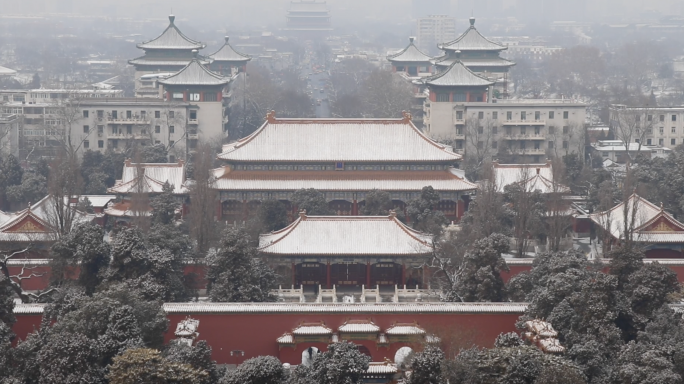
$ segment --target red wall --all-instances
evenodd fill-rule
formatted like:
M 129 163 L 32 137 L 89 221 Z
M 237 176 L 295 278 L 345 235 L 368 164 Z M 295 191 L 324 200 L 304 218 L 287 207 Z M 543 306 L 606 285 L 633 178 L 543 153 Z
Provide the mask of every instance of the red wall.
M 28 334 L 32 333 L 35 330 L 39 329 L 42 319 L 42 314 L 16 314 L 17 322 L 13 325 L 12 329 L 16 336 L 13 342 L 14 346 L 20 340 L 25 340 Z
M 515 331 L 515 323 L 521 314 L 467 314 L 463 313 L 441 314 L 335 314 L 215 314 L 189 313 L 187 314 L 172 314 L 168 316 L 170 320 L 169 331 L 165 336 L 167 342 L 174 337 L 173 333 L 178 322 L 189 316 L 200 321 L 198 330 L 200 334 L 198 340 L 206 340 L 213 350 L 212 358 L 221 364 L 238 364 L 247 359 L 262 355 L 278 356 L 283 363 L 300 364 L 302 352 L 312 345 L 322 350 L 326 349 L 326 343 L 301 343 L 294 349 L 287 347 L 280 349 L 276 339 L 285 333 L 290 332 L 302 322 L 323 322 L 334 331 L 348 319 L 370 319 L 384 331 L 396 322 L 409 323 L 416 322 L 431 333 L 441 336 L 452 343 L 455 336 L 464 348 L 474 344 L 484 347 L 491 347 L 499 333 Z M 354 341 L 358 344 L 366 346 L 371 353 L 373 361 L 383 361 L 385 357 L 393 361 L 396 350 L 408 343 L 393 343 L 388 347 L 378 347 L 374 341 Z M 245 351 L 244 356 L 231 356 L 231 351 Z

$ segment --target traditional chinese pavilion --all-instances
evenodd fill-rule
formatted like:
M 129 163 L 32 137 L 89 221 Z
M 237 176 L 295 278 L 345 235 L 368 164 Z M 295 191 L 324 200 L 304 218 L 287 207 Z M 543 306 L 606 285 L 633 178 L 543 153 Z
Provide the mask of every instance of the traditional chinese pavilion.
M 410 78 L 416 78 L 428 76 L 432 73 L 432 69 L 433 65 L 431 61 L 433 58 L 424 53 L 414 45 L 414 38 L 410 37 L 408 46 L 402 50 L 388 55 L 387 59 L 392 65 L 393 72 L 398 73 L 403 73 Z
M 609 232 L 613 240 L 613 244 L 618 244 L 624 240 L 625 220 L 633 227 L 632 234 L 633 241 L 642 244 L 647 258 L 661 259 L 676 258 L 684 258 L 684 225 L 663 209 L 634 193 L 626 200 L 607 211 L 589 215 L 590 220 L 601 229 Z
M 230 77 L 240 72 L 246 72 L 246 68 L 247 62 L 251 60 L 251 56 L 238 52 L 230 45 L 228 36 L 226 36 L 224 45 L 217 51 L 209 56 L 212 61 L 209 67 L 212 71 L 227 77 Z
M 169 26 L 157 37 L 151 40 L 138 44 L 137 47 L 145 52 L 143 56 L 130 60 L 129 63 L 135 67 L 136 89 L 138 96 L 157 96 L 157 89 L 153 82 L 146 80 L 141 76 L 158 73 L 171 74 L 177 72 L 182 69 L 195 57 L 194 50 L 199 50 L 205 48 L 206 44 L 192 39 L 184 35 L 175 24 L 175 15 L 169 15 Z M 208 64 L 209 60 L 205 58 L 201 58 L 202 64 Z
M 544 194 L 549 193 L 567 193 L 571 191 L 568 187 L 554 181 L 553 165 L 551 161 L 541 164 L 500 164 L 496 161 L 492 163 L 493 173 L 493 177 L 499 192 L 504 192 L 506 186 L 516 184 L 523 185 L 528 192 L 539 191 Z
M 366 287 L 404 285 L 412 287 L 423 286 L 423 267 L 426 257 L 433 253 L 432 236 L 413 230 L 397 219 L 395 211 L 388 216 L 307 216 L 305 212 L 301 212 L 300 217 L 284 229 L 260 236 L 259 251 L 274 264 L 291 266 L 292 274 L 292 285 L 297 286 L 319 286 L 330 289 L 332 285 L 343 286 Z
M 447 69 L 434 75 L 415 81 L 426 86 L 429 90 L 429 99 L 433 102 L 487 102 L 489 97 L 489 91 L 494 82 L 483 76 L 475 73 L 464 65 L 464 64 L 456 58 Z
M 475 18 L 470 17 L 470 27 L 461 35 L 455 40 L 441 44 L 439 48 L 446 53 L 442 56 L 433 60 L 434 64 L 442 68 L 446 68 L 452 65 L 456 61 L 460 61 L 470 70 L 496 82 L 498 87 L 502 87 L 503 94 L 507 93 L 508 72 L 515 63 L 509 60 L 500 57 L 500 53 L 508 48 L 504 45 L 494 42 L 484 37 L 475 27 Z
M 348 216 L 357 215 L 368 191 L 381 190 L 390 193 L 396 209 L 404 210 L 407 202 L 420 196 L 423 187 L 432 186 L 442 199 L 438 206 L 450 220 L 457 220 L 463 215 L 470 195 L 478 187 L 466 179 L 463 172 L 455 167 L 461 156 L 453 151 L 451 147 L 431 140 L 413 125 L 410 114 L 406 113 L 402 119 L 278 119 L 272 111 L 262 126 L 250 136 L 224 146 L 223 151 L 218 157 L 228 164 L 214 171 L 216 189 L 220 191 L 219 219 L 231 222 L 246 220 L 251 212 L 264 200 L 272 199 L 286 202 L 294 215 L 298 210 L 290 202 L 292 194 L 298 190 L 312 188 L 324 193 L 330 207 L 339 215 Z

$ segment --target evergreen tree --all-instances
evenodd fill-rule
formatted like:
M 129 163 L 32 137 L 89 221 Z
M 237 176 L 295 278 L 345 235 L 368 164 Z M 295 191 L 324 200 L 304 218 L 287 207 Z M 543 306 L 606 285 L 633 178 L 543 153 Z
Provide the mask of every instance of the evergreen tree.
M 164 225 L 169 225 L 173 223 L 175 218 L 176 212 L 180 207 L 180 205 L 176 200 L 173 194 L 174 187 L 172 186 L 166 181 L 163 186 L 161 194 L 151 199 L 150 204 L 152 208 L 152 222 Z
M 260 205 L 257 213 L 257 217 L 262 233 L 266 233 L 284 228 L 289 224 L 288 213 L 285 204 L 277 200 L 265 200 Z
M 363 382 L 361 378 L 368 368 L 371 358 L 359 352 L 357 345 L 349 342 L 330 343 L 327 351 L 316 355 L 310 368 L 303 365 L 298 366 L 291 378 L 288 384 L 355 384 Z
M 456 280 L 453 287 L 454 293 L 445 295 L 453 299 L 459 298 L 463 301 L 468 302 L 476 301 L 497 302 L 503 301 L 506 297 L 504 281 L 501 277 L 501 272 L 509 272 L 508 268 L 502 254 L 509 251 L 509 238 L 500 234 L 494 234 L 486 238 L 476 241 L 473 245 L 472 249 L 466 252 L 460 271 L 461 278 Z
M 365 199 L 365 203 L 361 209 L 361 214 L 369 216 L 384 216 L 388 215 L 390 210 L 394 207 L 389 193 L 384 191 L 377 190 L 373 190 L 366 193 Z
M 98 342 L 79 333 L 71 334 L 57 332 L 50 334 L 45 345 L 40 350 L 37 361 L 40 367 L 40 384 L 87 383 L 105 383 L 104 377 L 105 369 L 98 364 Z
M 220 248 L 214 253 L 208 255 L 206 259 L 207 267 L 207 288 L 209 296 L 212 301 L 225 302 L 255 302 L 274 301 L 274 297 L 270 292 L 276 279 L 275 273 L 261 260 L 257 258 L 256 248 L 250 244 L 249 237 L 242 228 L 229 228 L 224 235 Z
M 178 342 L 170 342 L 163 355 L 168 361 L 177 363 L 186 364 L 197 370 L 206 372 L 207 376 L 200 382 L 203 384 L 213 384 L 218 382 L 219 378 L 223 376 L 223 369 L 219 369 L 216 364 L 211 358 L 211 354 L 212 350 L 205 340 L 201 340 L 191 346 Z
M 78 278 L 78 283 L 85 288 L 86 293 L 90 295 L 102 281 L 101 272 L 105 270 L 109 262 L 109 246 L 104 240 L 104 230 L 98 225 L 88 223 L 79 225 L 68 234 L 54 243 L 51 250 L 52 254 L 51 266 L 52 270 L 51 279 L 53 284 L 60 285 L 71 281 L 72 275 L 78 266 L 79 273 Z
M 292 197 L 292 203 L 300 210 L 306 210 L 307 215 L 311 216 L 322 215 L 331 215 L 333 213 L 328 204 L 323 193 L 312 188 L 308 189 L 301 189 L 295 192 Z
M 226 372 L 225 376 L 221 379 L 220 384 L 282 384 L 285 378 L 285 373 L 282 364 L 277 358 L 270 356 L 260 356 L 247 360 L 238 366 L 236 370 Z
M 194 369 L 189 365 L 169 361 L 161 356 L 160 352 L 152 349 L 139 348 L 135 349 L 129 349 L 119 356 L 115 357 L 113 363 L 110 367 L 107 377 L 109 384 L 129 384 L 134 383 L 157 384 L 166 384 L 170 383 L 179 384 L 201 384 L 204 379 L 209 375 L 206 372 Z
M 407 206 L 407 214 L 411 221 L 412 226 L 417 230 L 436 235 L 441 233 L 444 225 L 448 224 L 448 221 L 442 212 L 437 210 L 437 206 L 440 201 L 439 193 L 434 190 L 431 186 L 427 186 L 422 189 L 420 197 L 410 201 Z
M 434 346 L 427 346 L 423 351 L 415 354 L 410 363 L 411 374 L 405 384 L 441 384 L 443 380 L 441 372 L 441 368 L 444 358 L 444 353 L 438 348 Z

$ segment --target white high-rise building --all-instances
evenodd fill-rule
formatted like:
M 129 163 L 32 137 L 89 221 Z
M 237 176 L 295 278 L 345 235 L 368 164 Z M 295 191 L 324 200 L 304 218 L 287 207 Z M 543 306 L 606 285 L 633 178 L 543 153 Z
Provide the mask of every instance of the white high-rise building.
M 432 55 L 439 53 L 438 44 L 454 40 L 456 37 L 456 19 L 445 15 L 430 15 L 417 20 L 417 38 L 418 46 L 422 51 Z

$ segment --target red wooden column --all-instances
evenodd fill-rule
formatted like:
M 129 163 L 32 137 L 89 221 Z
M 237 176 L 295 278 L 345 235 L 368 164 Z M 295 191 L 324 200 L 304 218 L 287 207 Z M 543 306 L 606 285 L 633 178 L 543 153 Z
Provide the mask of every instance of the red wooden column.
M 367 262 L 366 271 L 366 288 L 370 288 L 371 284 L 371 266 L 370 261 Z
M 292 283 L 293 289 L 296 283 L 296 266 L 294 260 L 291 264 L 292 267 L 291 276 Z
M 405 286 L 406 282 L 406 267 L 404 263 L 402 263 L 401 278 L 401 286 Z
M 326 271 L 326 289 L 331 289 L 331 266 L 330 261 L 327 262 Z
M 357 200 L 355 199 L 353 200 L 352 209 L 352 215 L 355 216 L 359 215 L 358 204 Z

